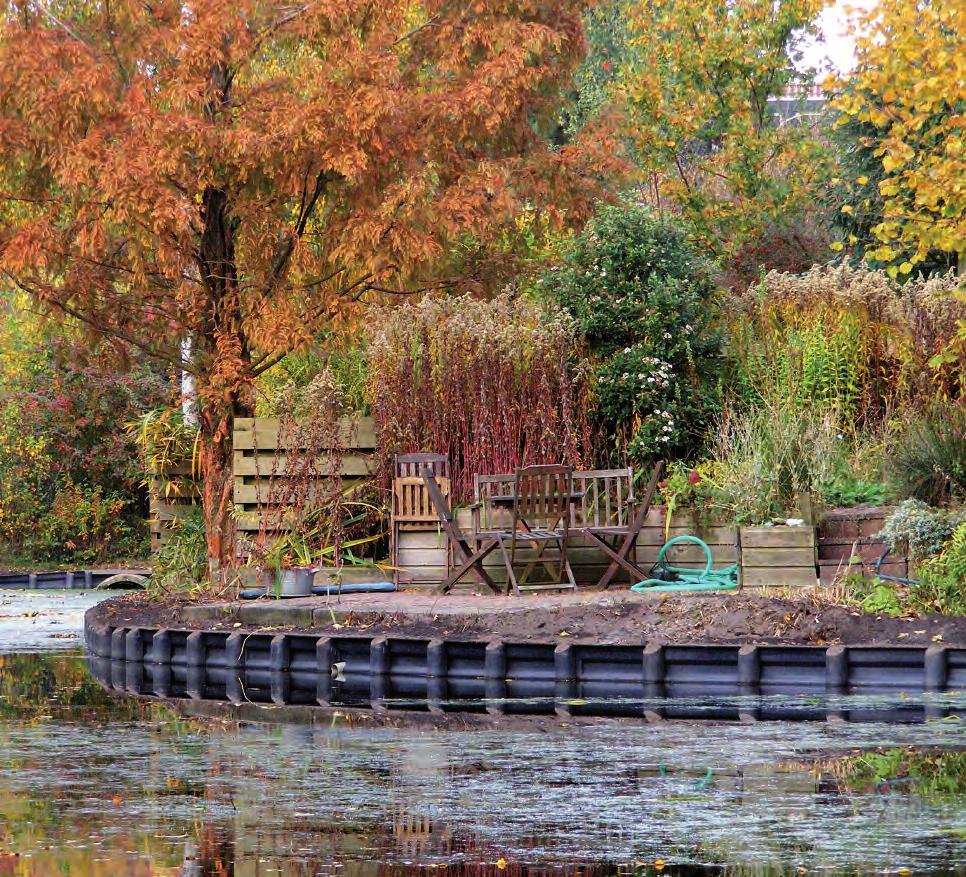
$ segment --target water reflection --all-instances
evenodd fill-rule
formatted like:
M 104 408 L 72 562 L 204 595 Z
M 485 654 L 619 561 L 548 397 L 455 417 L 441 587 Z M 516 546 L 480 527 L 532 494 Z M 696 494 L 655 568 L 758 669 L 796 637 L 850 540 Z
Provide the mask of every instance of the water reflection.
M 890 687 L 879 690 L 864 685 L 857 693 L 827 691 L 824 685 L 812 691 L 773 685 L 749 687 L 699 684 L 622 685 L 619 696 L 600 697 L 595 686 L 571 681 L 561 685 L 552 680 L 518 681 L 472 679 L 447 680 L 420 676 L 372 675 L 366 672 L 340 674 L 336 677 L 311 671 L 274 671 L 116 661 L 92 656 L 89 660 L 92 675 L 108 690 L 165 699 L 287 706 L 341 707 L 438 714 L 543 715 L 577 719 L 585 717 L 635 718 L 648 720 L 695 719 L 728 722 L 775 721 L 823 721 L 912 723 L 938 719 L 959 720 L 966 718 L 966 692 L 906 692 Z
M 265 703 L 189 700 L 179 703 L 110 694 L 91 680 L 80 657 L 5 656 L 0 664 L 0 874 L 36 877 L 106 877 L 110 875 L 221 877 L 340 875 L 409 877 L 454 874 L 472 877 L 657 874 L 655 860 L 666 862 L 662 874 L 798 875 L 799 870 L 871 874 L 910 868 L 917 873 L 966 874 L 966 743 L 960 722 L 949 719 L 909 725 L 764 722 L 736 724 L 585 719 L 577 715 L 508 715 L 470 714 L 284 706 L 271 702 L 271 684 Z

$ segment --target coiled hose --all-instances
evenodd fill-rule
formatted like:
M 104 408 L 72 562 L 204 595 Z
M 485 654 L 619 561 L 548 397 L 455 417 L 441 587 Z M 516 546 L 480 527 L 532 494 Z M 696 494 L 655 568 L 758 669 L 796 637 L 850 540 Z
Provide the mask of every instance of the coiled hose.
M 712 568 L 713 564 L 711 551 L 706 543 L 695 535 L 680 535 L 671 539 L 663 545 L 658 554 L 657 561 L 651 571 L 652 575 L 659 569 L 658 577 L 648 579 L 631 586 L 631 590 L 638 593 L 663 592 L 688 592 L 734 590 L 738 589 L 738 569 L 737 564 L 716 570 Z M 705 558 L 705 566 L 703 570 L 668 565 L 666 555 L 669 549 L 680 544 L 695 544 L 703 551 Z

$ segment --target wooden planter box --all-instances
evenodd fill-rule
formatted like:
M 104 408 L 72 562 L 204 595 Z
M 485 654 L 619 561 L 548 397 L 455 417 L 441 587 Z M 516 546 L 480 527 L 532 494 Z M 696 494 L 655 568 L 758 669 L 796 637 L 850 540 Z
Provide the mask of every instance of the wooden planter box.
M 816 532 L 814 527 L 805 525 L 796 527 L 783 526 L 767 527 L 740 527 L 741 585 L 748 587 L 810 587 L 816 585 L 817 577 Z
M 405 531 L 399 534 L 400 584 L 404 587 L 430 587 L 445 577 L 448 542 L 446 534 L 438 528 L 421 531 Z M 736 528 L 719 524 L 709 527 L 699 526 L 690 513 L 683 512 L 673 516 L 670 536 L 690 533 L 703 539 L 710 547 L 715 568 L 736 564 L 738 557 L 738 536 Z M 599 549 L 590 545 L 580 535 L 572 535 L 568 555 L 578 585 L 590 586 L 597 583 L 609 565 L 609 560 Z M 664 543 L 665 523 L 664 508 L 656 507 L 649 511 L 638 540 L 636 562 L 645 570 L 655 563 L 659 549 Z M 705 561 L 697 546 L 677 550 L 669 559 L 672 565 L 703 568 Z M 497 584 L 505 584 L 507 576 L 502 555 L 498 549 L 485 558 L 484 567 Z M 470 509 L 455 509 L 457 522 L 465 533 L 472 532 Z M 626 589 L 630 584 L 626 573 L 620 569 L 612 580 L 611 588 L 615 590 Z M 468 575 L 457 585 L 458 589 L 477 590 L 476 580 Z M 531 548 L 518 552 L 518 563 L 524 563 L 532 554 Z
M 833 509 L 826 512 L 818 528 L 818 555 L 819 573 L 822 584 L 832 584 L 838 577 L 850 574 L 857 574 L 870 579 L 875 576 L 875 564 L 886 548 L 884 543 L 873 538 L 883 527 L 885 519 L 893 509 L 867 506 L 845 509 Z M 897 577 L 908 577 L 909 565 L 905 556 L 890 555 L 880 568 L 882 573 Z

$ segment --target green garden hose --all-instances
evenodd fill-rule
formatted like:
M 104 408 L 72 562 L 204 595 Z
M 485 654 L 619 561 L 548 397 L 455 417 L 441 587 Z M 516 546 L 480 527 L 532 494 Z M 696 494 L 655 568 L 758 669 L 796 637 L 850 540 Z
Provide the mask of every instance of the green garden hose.
M 631 590 L 638 593 L 663 592 L 691 592 L 725 590 L 736 590 L 738 586 L 737 564 L 716 570 L 712 568 L 713 562 L 711 552 L 707 544 L 698 537 L 690 535 L 680 535 L 671 539 L 663 545 L 659 552 L 656 564 L 651 572 L 660 567 L 659 578 L 651 578 L 631 586 Z M 681 544 L 695 544 L 704 552 L 706 562 L 703 570 L 672 566 L 667 563 L 666 554 L 671 547 Z

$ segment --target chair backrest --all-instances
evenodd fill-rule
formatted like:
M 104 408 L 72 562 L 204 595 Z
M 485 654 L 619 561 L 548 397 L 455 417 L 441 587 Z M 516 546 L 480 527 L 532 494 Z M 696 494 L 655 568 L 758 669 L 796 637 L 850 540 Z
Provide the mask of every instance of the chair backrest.
M 424 478 L 417 476 L 406 476 L 393 479 L 392 502 L 392 521 L 400 525 L 404 529 L 422 529 L 415 525 L 439 525 L 439 517 L 433 505 Z M 450 490 L 449 478 L 436 478 L 437 484 L 442 495 L 448 498 Z
M 478 512 L 475 522 L 479 530 L 501 530 L 510 527 L 512 523 L 512 511 L 506 507 L 498 508 L 491 503 L 492 496 L 510 495 L 514 492 L 516 480 L 515 472 L 484 475 L 474 474 L 474 500 L 478 508 Z
M 573 475 L 574 491 L 582 495 L 575 508 L 573 524 L 577 526 L 598 527 L 626 527 L 633 515 L 634 499 L 634 473 L 631 467 L 618 469 L 574 471 Z
M 448 525 L 454 523 L 455 519 L 447 499 L 442 490 L 442 486 L 433 473 L 430 467 L 425 465 L 421 479 L 437 520 L 441 520 Z M 448 492 L 448 480 L 447 482 L 447 494 Z
M 396 455 L 395 460 L 395 477 L 400 478 L 421 477 L 422 467 L 428 466 L 433 474 L 437 479 L 444 478 L 448 479 L 450 474 L 447 455 L 421 452 Z
M 522 518 L 528 523 L 553 527 L 561 526 L 565 530 L 569 528 L 573 490 L 573 467 L 561 465 L 535 465 L 521 468 L 515 475 L 514 503 L 513 508 L 514 524 Z

